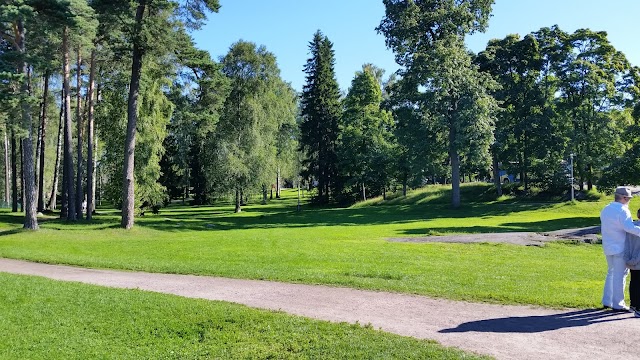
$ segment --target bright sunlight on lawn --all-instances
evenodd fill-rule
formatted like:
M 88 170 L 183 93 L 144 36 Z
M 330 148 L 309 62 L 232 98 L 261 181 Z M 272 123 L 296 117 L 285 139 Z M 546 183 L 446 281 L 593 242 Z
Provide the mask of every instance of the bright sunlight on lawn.
M 96 358 L 131 359 L 400 359 L 479 359 L 455 349 L 445 348 L 433 342 L 398 336 L 375 330 L 368 326 L 329 323 L 222 302 L 198 300 L 133 290 L 117 290 L 73 283 L 57 282 L 40 278 L 0 274 L 0 329 L 3 335 L 0 344 L 0 358 L 13 359 L 43 358 L 50 359 L 92 359 Z
M 115 212 L 101 209 L 94 223 L 67 223 L 54 219 L 41 220 L 42 230 L 37 232 L 20 232 L 21 217 L 4 212 L 0 213 L 3 230 L 0 234 L 0 257 L 93 267 L 138 270 L 154 272 L 214 275 L 218 276 L 330 285 L 418 294 L 453 299 L 507 303 L 531 304 L 554 307 L 590 307 L 598 304 L 602 280 L 606 265 L 599 245 L 556 243 L 541 248 L 498 244 L 472 244 L 404 243 L 388 242 L 386 238 L 454 233 L 476 233 L 518 231 L 541 231 L 599 225 L 598 212 L 609 200 L 571 203 L 531 202 L 506 199 L 497 202 L 483 200 L 488 189 L 486 185 L 463 186 L 463 208 L 454 211 L 448 205 L 449 193 L 444 188 L 434 187 L 412 193 L 406 198 L 371 202 L 344 209 L 313 208 L 305 204 L 301 213 L 296 212 L 296 195 L 294 191 L 285 192 L 286 199 L 271 201 L 269 205 L 246 206 L 243 213 L 233 215 L 231 206 L 184 207 L 173 206 L 156 215 L 147 215 L 137 220 L 135 229 L 129 231 L 118 229 L 119 218 Z

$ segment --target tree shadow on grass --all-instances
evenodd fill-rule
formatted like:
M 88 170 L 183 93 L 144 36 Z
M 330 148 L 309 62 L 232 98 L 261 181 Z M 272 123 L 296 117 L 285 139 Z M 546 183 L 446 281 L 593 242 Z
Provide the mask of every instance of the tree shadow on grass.
M 280 202 L 273 201 L 264 206 L 251 204 L 243 208 L 243 214 L 234 214 L 232 205 L 225 203 L 214 206 L 172 206 L 161 210 L 159 214 L 146 213 L 146 217 L 136 217 L 136 226 L 162 231 L 174 232 L 191 231 L 219 231 L 243 229 L 299 228 L 329 226 L 348 226 L 406 224 L 444 218 L 464 220 L 471 217 L 486 217 L 505 216 L 524 211 L 538 210 L 558 205 L 554 203 L 512 202 L 490 203 L 469 203 L 460 209 L 452 209 L 449 204 L 427 202 L 419 204 L 407 204 L 371 206 L 343 208 L 315 207 L 305 203 L 300 212 L 296 211 L 296 201 L 284 200 Z M 105 212 L 94 217 L 92 221 L 80 220 L 76 222 L 70 222 L 54 217 L 42 219 L 43 228 L 62 230 L 93 230 L 118 228 L 120 223 L 118 213 Z M 557 223 L 516 223 L 498 226 L 479 226 L 465 229 L 466 232 L 548 231 L 574 226 L 591 225 L 589 218 L 579 219 L 560 219 Z M 441 232 L 461 232 L 458 227 L 432 229 L 428 228 L 405 230 L 406 235 L 429 235 L 434 230 Z M 10 224 L 22 224 L 23 217 L 8 213 L 0 213 L 0 222 Z M 561 225 L 565 220 L 568 226 Z
M 504 226 L 526 228 L 531 232 L 542 232 L 558 229 L 577 228 L 581 228 L 600 225 L 600 219 L 597 215 L 592 217 L 576 217 L 560 219 L 556 219 L 533 222 L 522 223 L 505 223 Z
M 620 317 L 621 313 L 599 309 L 588 309 L 550 315 L 517 317 L 507 317 L 474 321 L 461 324 L 454 328 L 440 330 L 439 333 L 487 332 L 492 333 L 537 333 L 567 328 L 585 326 L 600 323 L 627 319 L 629 317 Z
M 20 213 L 19 213 L 0 212 L 0 223 L 6 224 L 21 225 L 23 224 L 24 220 L 24 216 Z
M 438 235 L 452 233 L 495 233 L 522 232 L 537 232 L 541 233 L 565 229 L 581 228 L 598 225 L 600 221 L 599 217 L 574 217 L 568 218 L 548 220 L 533 222 L 507 223 L 494 226 L 450 227 L 424 228 L 402 230 L 401 234 L 408 235 L 421 235 L 425 236 Z
M 14 229 L 9 229 L 0 231 L 0 237 L 5 236 L 17 234 L 27 231 L 29 231 L 22 228 L 12 228 Z
M 553 206 L 556 204 L 521 203 L 519 204 L 481 204 L 469 205 L 463 210 L 456 210 L 447 205 L 414 205 L 378 206 L 355 208 L 322 208 L 305 205 L 302 212 L 297 212 L 294 207 L 252 205 L 245 207 L 242 214 L 235 214 L 230 211 L 221 211 L 220 207 L 180 208 L 161 210 L 160 214 L 146 216 L 136 221 L 137 225 L 163 231 L 193 231 L 277 228 L 295 228 L 325 226 L 348 226 L 402 224 L 441 218 L 464 219 L 470 217 L 493 216 L 503 216 L 523 211 L 529 211 Z M 473 232 L 490 232 L 501 231 L 498 227 L 475 227 Z M 502 231 L 523 231 L 529 229 L 524 223 L 521 228 L 514 226 L 502 229 Z M 460 231 L 451 227 L 448 231 Z M 426 232 L 417 232 L 418 235 Z

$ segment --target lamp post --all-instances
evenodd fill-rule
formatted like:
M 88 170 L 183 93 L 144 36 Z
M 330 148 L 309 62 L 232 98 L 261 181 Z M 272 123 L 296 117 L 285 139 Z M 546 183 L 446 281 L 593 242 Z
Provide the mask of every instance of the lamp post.
M 574 155 L 572 152 L 570 155 L 570 170 L 571 174 L 570 178 L 571 186 L 571 201 L 574 201 L 574 174 L 573 159 Z

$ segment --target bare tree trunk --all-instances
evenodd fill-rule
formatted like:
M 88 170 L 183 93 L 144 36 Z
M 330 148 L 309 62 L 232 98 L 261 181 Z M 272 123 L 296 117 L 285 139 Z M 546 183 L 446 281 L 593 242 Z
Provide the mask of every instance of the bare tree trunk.
M 24 157 L 23 142 L 24 141 L 20 140 L 20 147 L 19 145 L 20 153 L 20 185 L 21 183 L 20 190 L 20 200 L 21 198 L 20 207 L 20 212 L 24 212 L 25 210 L 25 194 L 24 161 Z
M 12 127 L 11 134 L 11 163 L 12 171 L 11 169 L 12 203 L 12 212 L 18 212 L 18 196 L 17 173 L 18 175 L 17 166 L 17 148 L 15 132 Z
M 40 158 L 39 162 L 38 183 L 38 211 L 41 212 L 45 210 L 44 201 L 44 186 L 45 152 L 46 136 L 48 97 L 50 75 L 48 69 L 44 76 L 43 107 L 41 122 L 41 128 L 39 152 Z
M 83 155 L 82 151 L 83 145 L 82 143 L 83 127 L 81 105 L 81 90 L 82 82 L 81 75 L 82 77 L 81 62 L 81 50 L 79 46 L 77 50 L 76 89 L 76 114 L 77 136 L 77 161 L 76 184 L 76 213 L 77 219 L 83 219 L 83 207 L 82 205 L 84 201 L 83 190 Z
M 281 197 L 281 188 L 280 184 L 281 180 L 281 171 L 279 165 L 277 169 L 276 186 L 276 199 L 280 199 Z
M 90 210 L 93 215 L 96 211 L 97 197 L 98 192 L 99 194 L 98 181 L 99 173 L 97 165 L 98 161 L 98 153 L 97 151 L 99 138 L 94 135 L 93 158 L 92 157 L 93 167 L 93 171 L 94 175 L 92 181 L 94 191 L 91 197 L 92 199 L 92 205 Z
M 57 206 L 57 194 L 59 179 L 59 171 L 61 159 L 62 145 L 63 141 L 64 127 L 64 90 L 61 93 L 61 103 L 59 121 L 58 138 L 56 152 L 56 159 L 54 169 L 52 190 L 50 195 L 48 209 L 55 210 Z
M 39 193 L 39 183 L 38 178 L 39 180 L 40 160 L 40 151 L 42 132 L 42 119 L 43 105 L 42 102 L 39 106 L 38 122 L 36 143 L 35 166 L 35 173 L 34 175 L 36 180 L 35 183 L 35 187 L 36 195 L 40 194 Z M 39 198 L 37 195 L 36 200 L 36 207 L 39 202 Z M 37 211 L 41 211 L 39 208 Z
M 267 186 L 268 185 L 264 184 L 262 186 L 263 199 L 262 200 L 262 205 L 266 205 L 267 203 Z
M 367 200 L 366 195 L 366 189 L 365 184 L 366 183 L 362 182 L 361 187 L 362 200 L 365 201 Z
M 10 172 L 9 165 L 10 167 L 9 156 L 9 144 L 7 132 L 8 130 L 5 123 L 4 138 L 4 181 L 5 186 L 4 191 L 4 198 L 5 204 L 9 205 L 10 199 Z
M 235 205 L 235 209 L 234 212 L 236 213 L 240 213 L 241 211 L 241 196 L 239 188 L 236 187 Z
M 64 169 L 63 184 L 66 185 L 64 190 L 63 205 L 66 201 L 67 206 L 66 211 L 68 221 L 76 221 L 75 193 L 74 192 L 74 172 L 72 148 L 72 136 L 71 105 L 70 82 L 70 74 L 68 36 L 69 30 L 66 26 L 63 31 L 63 76 L 64 98 L 64 116 L 65 120 L 64 137 Z
M 499 164 L 497 156 L 494 151 L 493 157 L 492 155 L 493 161 L 493 172 L 494 184 L 496 188 L 497 193 L 497 197 L 502 196 L 502 189 L 499 172 Z
M 134 224 L 135 199 L 134 160 L 136 140 L 137 108 L 141 72 L 143 56 L 143 50 L 138 42 L 142 40 L 135 40 L 133 45 L 131 78 L 129 90 L 128 103 L 128 112 L 127 133 L 124 152 L 123 189 L 123 200 L 121 226 L 126 229 L 132 228 Z M 136 34 L 142 32 L 142 22 L 147 0 L 139 0 L 136 15 Z
M 450 148 L 449 153 L 451 161 L 452 173 L 452 208 L 459 208 L 461 203 L 460 194 L 460 166 L 459 155 L 458 150 L 455 144 L 456 133 L 453 127 L 450 130 L 449 146 Z
M 33 149 L 33 136 L 32 121 L 30 103 L 27 101 L 21 101 L 22 119 L 22 125 L 24 129 L 28 130 L 28 136 L 21 141 L 24 152 L 23 165 L 24 169 L 25 187 L 23 191 L 25 194 L 25 203 L 23 204 L 25 209 L 24 226 L 25 229 L 38 230 L 36 202 L 35 181 Z M 15 27 L 15 38 L 18 50 L 22 55 L 26 54 L 26 30 L 22 21 L 18 20 Z M 21 60 L 21 72 L 29 77 L 29 66 L 25 60 Z M 30 92 L 29 83 L 26 81 L 21 84 L 21 93 L 27 96 Z
M 92 214 L 95 208 L 95 182 L 94 171 L 95 167 L 94 160 L 94 100 L 95 72 L 96 60 L 95 62 L 96 52 L 95 48 L 91 50 L 90 68 L 89 81 L 87 97 L 88 98 L 87 141 L 87 213 L 86 217 L 88 221 L 92 219 Z

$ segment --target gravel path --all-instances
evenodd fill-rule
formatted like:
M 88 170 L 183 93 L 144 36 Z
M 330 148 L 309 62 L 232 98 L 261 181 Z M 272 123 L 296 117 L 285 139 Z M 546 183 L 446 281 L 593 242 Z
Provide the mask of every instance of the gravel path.
M 514 232 L 494 233 L 462 234 L 438 236 L 411 237 L 395 238 L 389 238 L 388 241 L 395 242 L 401 242 L 424 243 L 429 242 L 452 243 L 508 243 L 517 245 L 532 246 L 545 246 L 546 243 L 554 241 L 575 241 L 589 243 L 598 243 L 598 238 L 596 234 L 600 234 L 600 226 L 592 226 L 592 227 L 569 229 L 545 232 Z
M 523 306 L 510 306 L 442 300 L 418 296 L 330 287 L 280 283 L 265 281 L 241 280 L 200 276 L 159 274 L 89 269 L 68 266 L 48 265 L 0 258 L 0 272 L 40 276 L 63 281 L 73 281 L 117 288 L 133 288 L 194 298 L 228 301 L 258 308 L 277 310 L 307 317 L 331 321 L 370 324 L 375 328 L 402 335 L 435 340 L 446 346 L 452 346 L 477 353 L 491 355 L 499 359 L 638 359 L 640 330 L 640 319 L 635 319 L 632 314 L 590 309 L 553 310 Z

